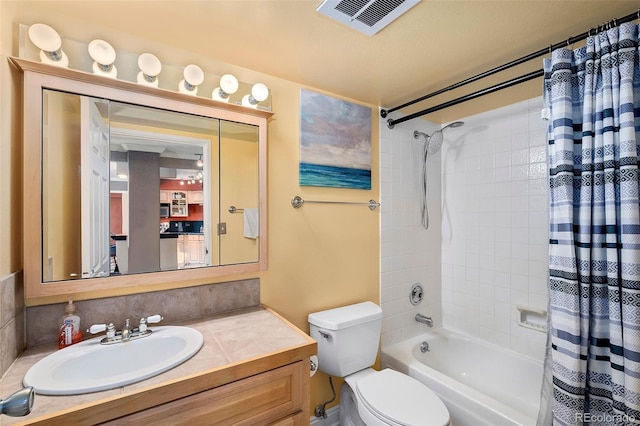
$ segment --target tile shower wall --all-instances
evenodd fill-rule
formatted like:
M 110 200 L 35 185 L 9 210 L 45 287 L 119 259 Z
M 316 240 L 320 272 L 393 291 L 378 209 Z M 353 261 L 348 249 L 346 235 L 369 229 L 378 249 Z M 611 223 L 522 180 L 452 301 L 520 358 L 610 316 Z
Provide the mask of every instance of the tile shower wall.
M 547 302 L 546 280 L 547 276 L 548 210 L 545 122 L 539 117 L 543 99 L 537 98 L 463 119 L 465 126 L 457 130 L 460 136 L 454 141 L 445 141 L 442 151 L 442 309 L 444 326 L 539 359 L 544 355 L 545 337 L 543 333 L 518 326 L 516 321 L 518 316 L 517 305 L 524 305 L 546 310 Z
M 420 181 L 423 138 L 416 140 L 413 136 L 414 129 L 431 135 L 439 125 L 422 120 L 414 120 L 397 126 L 392 130 L 388 129 L 383 119 L 380 126 L 381 226 L 381 304 L 383 311 L 382 345 L 388 345 L 422 333 L 427 326 L 415 322 L 414 317 L 418 312 L 432 317 L 437 327 L 442 324 L 441 307 L 440 246 L 441 212 L 440 195 L 440 153 L 428 158 L 428 196 L 430 219 L 429 230 L 422 229 L 420 209 Z M 410 287 L 417 282 L 421 283 L 426 291 L 423 301 L 417 308 L 409 303 Z

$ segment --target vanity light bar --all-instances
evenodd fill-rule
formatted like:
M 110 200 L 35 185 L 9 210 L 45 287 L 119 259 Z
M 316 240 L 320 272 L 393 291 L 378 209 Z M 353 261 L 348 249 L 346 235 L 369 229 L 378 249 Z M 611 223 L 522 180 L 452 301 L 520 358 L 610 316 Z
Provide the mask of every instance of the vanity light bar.
M 39 50 L 39 58 L 41 62 L 67 68 L 69 67 L 69 58 L 61 49 L 62 39 L 55 29 L 45 24 L 37 23 L 29 26 L 27 34 L 30 40 Z M 116 51 L 106 40 L 96 39 L 89 43 L 86 50 L 92 60 L 92 72 L 98 75 L 117 79 L 116 58 Z M 136 83 L 154 87 L 158 87 L 158 76 L 162 69 L 162 64 L 156 56 L 150 53 L 143 53 L 136 58 L 137 64 L 140 71 L 136 77 Z M 202 69 L 194 64 L 190 64 L 183 68 L 182 79 L 175 85 L 175 90 L 181 93 L 196 96 L 198 92 L 198 88 L 204 81 L 205 75 Z M 233 103 L 250 108 L 256 108 L 270 96 L 270 90 L 262 83 L 254 83 L 250 89 L 250 93 L 240 97 Z M 237 78 L 230 74 L 225 74 L 219 80 L 218 86 L 212 91 L 211 99 L 222 102 L 229 102 L 229 97 L 238 91 L 239 83 Z

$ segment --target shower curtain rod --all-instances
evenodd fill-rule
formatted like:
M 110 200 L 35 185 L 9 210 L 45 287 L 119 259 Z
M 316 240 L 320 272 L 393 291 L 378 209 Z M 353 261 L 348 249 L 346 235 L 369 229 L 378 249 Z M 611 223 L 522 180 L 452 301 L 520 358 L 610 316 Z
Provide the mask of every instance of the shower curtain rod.
M 595 31 L 605 28 L 610 28 L 612 24 L 616 26 L 623 23 L 632 21 L 636 19 L 640 19 L 640 8 L 636 12 L 617 19 L 612 20 L 604 24 L 576 36 L 570 37 L 566 41 L 560 42 L 517 59 L 459 82 L 400 105 L 389 109 L 382 109 L 380 113 L 382 118 L 386 118 L 388 114 L 395 111 L 425 100 L 448 91 L 455 89 L 508 69 L 544 55 L 560 47 L 567 46 L 585 39 Z M 397 119 L 387 119 L 387 127 L 392 128 L 397 124 L 443 109 L 522 83 L 540 77 L 544 75 L 544 71 L 542 69 L 530 73 L 452 100 Z

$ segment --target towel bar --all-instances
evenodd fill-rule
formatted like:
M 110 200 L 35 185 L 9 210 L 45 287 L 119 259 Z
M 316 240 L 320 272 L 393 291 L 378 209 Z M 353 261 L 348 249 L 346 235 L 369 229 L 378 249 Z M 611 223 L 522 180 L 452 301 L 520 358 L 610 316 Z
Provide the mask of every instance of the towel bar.
M 303 200 L 300 196 L 296 196 L 291 199 L 291 204 L 293 208 L 300 208 L 305 203 L 312 203 L 335 204 L 363 205 L 369 206 L 369 209 L 373 211 L 373 210 L 382 205 L 374 200 L 369 200 L 369 202 L 359 202 L 337 201 L 331 201 Z

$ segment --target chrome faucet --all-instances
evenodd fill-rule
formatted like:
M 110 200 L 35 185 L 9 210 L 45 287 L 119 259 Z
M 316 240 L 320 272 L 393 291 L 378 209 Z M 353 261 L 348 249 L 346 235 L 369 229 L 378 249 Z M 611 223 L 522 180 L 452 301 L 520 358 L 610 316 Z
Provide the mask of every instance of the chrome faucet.
M 132 331 L 130 325 L 130 321 L 131 320 L 127 319 L 125 321 L 125 325 L 121 331 L 121 335 L 122 341 L 128 341 L 131 337 Z
M 420 323 L 425 324 L 430 327 L 433 327 L 433 322 L 432 318 L 419 313 L 415 315 L 415 320 Z
M 30 414 L 33 406 L 35 395 L 33 387 L 27 387 L 20 390 L 3 400 L 0 400 L 0 414 L 16 417 L 19 416 L 25 416 Z
M 106 345 L 128 341 L 146 337 L 152 333 L 152 330 L 148 329 L 147 324 L 157 323 L 164 319 L 159 315 L 154 315 L 145 318 L 141 318 L 137 328 L 132 328 L 129 319 L 125 319 L 125 325 L 121 331 L 116 331 L 115 327 L 112 323 L 108 324 L 94 324 L 86 331 L 92 334 L 96 334 L 101 332 L 106 331 L 106 336 L 99 342 Z

